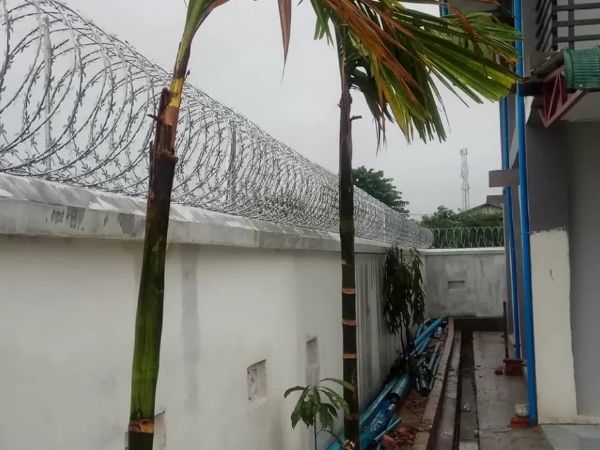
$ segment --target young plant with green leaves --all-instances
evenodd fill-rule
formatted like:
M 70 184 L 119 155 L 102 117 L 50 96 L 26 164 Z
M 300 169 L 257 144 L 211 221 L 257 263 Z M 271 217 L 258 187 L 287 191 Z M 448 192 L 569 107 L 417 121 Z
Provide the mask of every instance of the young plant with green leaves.
M 510 67 L 517 60 L 513 44 L 515 37 L 514 30 L 488 14 L 464 14 L 454 10 L 455 15 L 441 18 L 407 8 L 397 0 L 380 1 L 359 0 L 361 10 L 371 19 L 371 23 L 364 26 L 362 35 L 357 37 L 356 30 L 339 21 L 338 10 L 326 8 L 317 11 L 316 38 L 325 38 L 337 46 L 341 93 L 340 102 L 339 169 L 340 229 L 342 272 L 343 347 L 344 379 L 355 387 L 354 391 L 345 391 L 345 398 L 351 410 L 345 419 L 346 449 L 356 449 L 359 441 L 358 410 L 358 392 L 356 292 L 354 265 L 354 224 L 352 166 L 352 121 L 357 118 L 351 114 L 352 90 L 357 90 L 363 95 L 376 124 L 378 144 L 385 140 L 386 121 L 395 121 L 409 142 L 416 135 L 426 141 L 436 137 L 443 141 L 446 137 L 442 115 L 443 105 L 438 83 L 461 97 L 465 96 L 477 102 L 498 100 L 508 93 L 517 78 Z M 421 1 L 417 3 L 438 3 L 434 1 Z M 379 45 L 364 44 L 374 42 Z
M 408 252 L 393 246 L 389 251 L 386 257 L 384 268 L 383 293 L 383 316 L 387 327 L 390 333 L 400 336 L 403 354 L 405 358 L 409 353 L 411 342 L 410 328 L 423 322 L 425 296 L 422 283 L 421 262 L 417 251 L 413 249 Z
M 413 324 L 422 324 L 425 319 L 424 315 L 425 311 L 425 293 L 423 283 L 423 277 L 422 273 L 423 265 L 422 259 L 419 250 L 412 248 L 414 249 L 410 249 L 410 268 L 412 276 L 412 293 L 411 312 Z
M 338 384 L 344 388 L 351 391 L 355 388 L 350 384 L 338 379 L 330 378 L 326 378 L 313 385 L 305 386 L 295 386 L 285 391 L 284 398 L 295 392 L 301 392 L 290 418 L 293 430 L 301 420 L 308 428 L 313 427 L 314 448 L 317 450 L 317 438 L 320 433 L 325 432 L 337 439 L 334 430 L 335 421 L 340 413 L 348 414 L 349 407 L 346 401 L 333 389 L 325 385 L 326 382 Z

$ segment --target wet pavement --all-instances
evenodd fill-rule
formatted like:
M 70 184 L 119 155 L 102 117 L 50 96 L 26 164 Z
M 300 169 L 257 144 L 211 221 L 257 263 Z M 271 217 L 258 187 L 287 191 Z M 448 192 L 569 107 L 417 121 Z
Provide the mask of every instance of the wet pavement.
M 540 427 L 518 429 L 510 427 L 510 422 L 515 410 L 515 404 L 526 403 L 527 398 L 526 383 L 524 377 L 511 377 L 495 374 L 496 369 L 502 366 L 502 362 L 504 358 L 504 342 L 501 332 L 473 332 L 473 341 L 474 378 L 476 390 L 479 446 L 480 450 L 499 450 L 503 449 L 520 450 L 552 450 L 553 448 Z
M 600 425 L 542 425 L 543 431 L 555 450 L 596 450 L 600 449 Z

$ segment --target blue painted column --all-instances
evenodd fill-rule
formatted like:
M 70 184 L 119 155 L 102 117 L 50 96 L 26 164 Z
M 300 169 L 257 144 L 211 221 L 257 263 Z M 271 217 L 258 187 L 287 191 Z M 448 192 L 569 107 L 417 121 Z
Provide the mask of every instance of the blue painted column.
M 531 256 L 528 199 L 526 144 L 525 123 L 525 100 L 521 92 L 520 86 L 517 86 L 516 105 L 516 122 L 518 142 L 519 198 L 523 268 L 523 275 L 525 326 L 525 342 L 527 374 L 529 417 L 531 423 L 536 424 L 538 419 L 535 357 L 534 324 L 532 294 Z M 513 9 L 515 29 L 522 36 L 523 25 L 522 20 L 522 0 L 514 0 Z M 517 75 L 524 76 L 524 49 L 522 40 L 517 40 L 516 46 L 519 58 L 517 65 Z
M 511 298 L 515 353 L 516 359 L 521 359 L 520 313 L 518 294 L 516 256 L 515 245 L 513 219 L 512 192 L 512 188 L 509 186 L 504 188 L 505 204 L 505 212 L 506 210 L 505 223 L 508 240 L 506 247 L 509 257 L 509 265 L 511 284 Z M 505 171 L 510 169 L 510 145 L 509 122 L 509 111 L 508 98 L 504 97 L 500 102 L 501 145 L 502 155 L 502 167 Z

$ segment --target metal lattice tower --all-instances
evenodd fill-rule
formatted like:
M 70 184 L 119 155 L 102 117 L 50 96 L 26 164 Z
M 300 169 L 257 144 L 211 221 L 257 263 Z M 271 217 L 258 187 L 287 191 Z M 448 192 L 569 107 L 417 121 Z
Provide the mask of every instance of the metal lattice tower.
M 462 210 L 465 211 L 470 209 L 470 188 L 469 179 L 468 156 L 468 149 L 464 148 L 460 150 L 461 157 L 461 161 L 462 195 Z

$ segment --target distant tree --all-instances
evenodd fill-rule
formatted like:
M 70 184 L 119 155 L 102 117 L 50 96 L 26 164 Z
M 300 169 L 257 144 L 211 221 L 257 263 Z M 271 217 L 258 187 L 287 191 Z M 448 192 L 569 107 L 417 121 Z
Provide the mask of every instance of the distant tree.
M 465 211 L 457 212 L 442 205 L 438 207 L 437 211 L 432 214 L 423 217 L 421 223 L 424 227 L 431 228 L 446 228 L 463 227 L 467 228 L 478 227 L 495 227 L 503 225 L 503 218 L 501 213 L 495 214 L 475 212 Z
M 459 213 L 460 219 L 463 225 L 461 226 L 470 227 L 494 227 L 503 226 L 503 217 L 502 212 L 494 213 L 484 213 L 480 212 L 474 213 L 470 213 L 468 211 Z
M 461 222 L 459 218 L 459 214 L 454 211 L 453 210 L 442 205 L 438 207 L 437 211 L 431 215 L 427 215 L 423 217 L 421 223 L 424 227 L 431 228 L 444 228 L 457 227 L 461 226 Z
M 471 210 L 458 212 L 441 205 L 433 215 L 423 217 L 421 225 L 433 230 L 433 248 L 465 248 L 488 247 L 500 247 L 504 245 L 503 219 L 502 213 L 485 213 Z
M 364 165 L 353 170 L 353 181 L 355 186 L 363 190 L 375 198 L 394 209 L 404 214 L 410 213 L 406 207 L 410 203 L 402 199 L 402 192 L 397 189 L 392 182 L 393 178 L 385 178 L 383 171 L 376 171 L 372 169 L 367 169 Z

